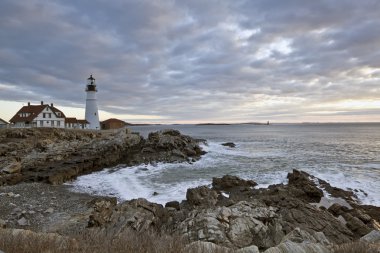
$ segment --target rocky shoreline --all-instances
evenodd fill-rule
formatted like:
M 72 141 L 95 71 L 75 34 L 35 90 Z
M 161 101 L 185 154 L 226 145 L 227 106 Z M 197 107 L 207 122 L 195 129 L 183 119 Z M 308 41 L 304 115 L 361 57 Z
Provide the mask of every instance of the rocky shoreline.
M 4 153 L 4 144 L 0 149 L 2 162 L 7 161 L 6 170 L 0 174 L 3 185 L 0 189 L 0 251 L 8 252 L 68 252 L 105 252 L 139 252 L 139 250 L 127 250 L 124 241 L 119 251 L 112 249 L 113 245 L 102 251 L 83 249 L 77 235 L 89 234 L 102 235 L 96 242 L 106 246 L 105 240 L 117 241 L 131 236 L 131 230 L 139 239 L 150 233 L 158 235 L 160 239 L 148 238 L 155 244 L 162 240 L 167 244 L 165 250 L 152 247 L 152 251 L 145 249 L 140 252 L 174 252 L 305 253 L 380 252 L 380 207 L 361 205 L 357 199 L 354 191 L 347 191 L 332 186 L 326 182 L 302 171 L 294 170 L 288 174 L 288 184 L 272 185 L 264 189 L 258 189 L 255 182 L 228 175 L 221 178 L 212 178 L 212 186 L 201 186 L 187 190 L 186 200 L 168 202 L 165 206 L 142 199 L 138 199 L 117 203 L 116 198 L 104 197 L 71 192 L 69 187 L 60 184 L 81 174 L 98 170 L 100 165 L 95 160 L 96 154 L 104 156 L 117 152 L 108 161 L 108 167 L 121 162 L 132 164 L 159 161 L 191 161 L 200 157 L 202 152 L 196 141 L 173 130 L 167 130 L 150 134 L 147 139 L 127 130 L 115 132 L 102 133 L 100 137 L 96 132 L 71 133 L 65 132 L 67 139 L 60 136 L 51 143 L 46 145 L 35 143 L 31 149 L 42 146 L 41 153 L 49 154 L 34 163 L 30 162 L 28 144 L 21 144 L 14 141 L 19 138 L 25 141 L 40 133 L 30 134 L 25 129 L 10 136 L 1 132 L 2 136 L 7 136 L 8 143 L 15 143 L 21 148 L 15 153 L 9 150 Z M 30 246 L 27 250 L 13 250 L 9 245 L 12 239 L 29 238 L 52 242 L 54 249 L 33 251 Z M 58 169 L 55 164 L 70 164 L 70 172 L 72 168 L 73 151 L 60 153 L 62 160 L 52 160 L 51 155 L 65 145 L 72 148 L 77 145 L 82 160 L 77 160 L 75 173 L 67 174 L 67 169 Z M 47 162 L 52 169 L 32 170 L 32 165 L 36 166 L 42 161 Z M 10 174 L 9 165 L 17 161 L 22 168 Z M 358 245 L 367 251 L 349 251 L 356 247 L 350 245 Z M 50 129 L 50 136 L 63 134 Z M 76 138 L 81 138 L 82 146 L 75 143 Z M 11 181 L 12 174 L 20 179 Z M 167 242 L 161 238 L 174 238 Z M 150 242 L 137 241 L 142 245 Z M 87 160 L 82 157 L 88 153 Z M 349 250 L 339 251 L 342 247 Z M 91 163 L 93 167 L 83 165 Z M 16 137 L 20 134 L 27 137 Z
M 11 185 L 23 182 L 43 182 L 53 184 L 61 184 L 80 175 L 86 174 L 119 164 L 124 164 L 128 166 L 145 163 L 158 162 L 172 162 L 195 161 L 204 153 L 199 146 L 197 141 L 188 136 L 182 135 L 177 130 L 166 130 L 150 133 L 146 140 L 138 133 L 134 133 L 127 129 L 108 131 L 71 130 L 51 128 L 32 128 L 30 129 L 0 129 L 0 162 L 1 166 L 0 173 L 0 185 Z

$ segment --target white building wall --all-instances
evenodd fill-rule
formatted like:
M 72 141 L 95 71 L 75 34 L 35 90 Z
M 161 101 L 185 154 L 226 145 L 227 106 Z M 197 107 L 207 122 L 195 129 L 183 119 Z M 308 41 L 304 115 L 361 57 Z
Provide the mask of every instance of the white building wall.
M 48 105 L 33 121 L 35 127 L 50 127 L 61 128 L 65 128 L 65 122 L 64 118 L 57 118 L 55 114 Z M 45 113 L 45 118 L 44 116 Z
M 100 125 L 98 111 L 97 101 L 96 96 L 96 92 L 94 91 L 87 91 L 86 105 L 85 118 L 90 124 L 89 123 L 88 129 L 96 129 L 100 130 Z

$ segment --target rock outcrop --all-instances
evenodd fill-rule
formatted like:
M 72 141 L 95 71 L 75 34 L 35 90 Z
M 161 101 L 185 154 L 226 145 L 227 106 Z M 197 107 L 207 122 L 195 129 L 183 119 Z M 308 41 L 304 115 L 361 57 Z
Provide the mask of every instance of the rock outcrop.
M 135 165 L 137 164 L 163 161 L 170 162 L 192 161 L 198 159 L 204 153 L 199 146 L 197 141 L 188 136 L 183 135 L 177 130 L 164 130 L 152 133 L 145 139 L 137 133 L 132 133 L 128 128 L 116 131 L 105 131 L 73 130 L 49 128 L 33 128 L 31 129 L 0 129 L 0 172 L 0 185 L 12 185 L 21 182 L 45 182 L 53 184 L 61 184 L 66 181 L 71 180 L 80 175 L 89 173 L 119 164 Z
M 204 247 L 212 249 L 233 249 L 242 252 L 256 252 L 256 248 L 262 252 L 272 253 L 283 252 L 306 252 L 329 253 L 332 245 L 348 243 L 356 240 L 366 234 L 367 240 L 377 241 L 378 233 L 367 234 L 374 229 L 370 220 L 374 221 L 373 217 L 365 213 L 364 209 L 354 208 L 348 211 L 353 221 L 346 217 L 344 221 L 329 210 L 317 206 L 310 202 L 320 199 L 319 187 L 314 178 L 305 172 L 294 171 L 287 176 L 291 179 L 287 185 L 274 185 L 266 189 L 256 189 L 252 186 L 256 185 L 253 181 L 245 180 L 236 177 L 228 176 L 213 179 L 213 187 L 202 186 L 187 190 L 186 199 L 180 203 L 169 203 L 165 207 L 140 199 L 125 202 L 114 207 L 111 213 L 108 205 L 103 205 L 106 211 L 95 210 L 95 212 L 102 213 L 104 217 L 97 218 L 98 229 L 108 230 L 112 233 L 121 233 L 124 229 L 131 228 L 139 232 L 154 231 L 183 237 L 186 241 L 194 242 L 191 247 Z M 229 197 L 225 196 L 224 192 L 230 193 Z
M 154 233 L 181 238 L 190 244 L 183 250 L 190 252 L 200 250 L 206 251 L 284 253 L 305 252 L 328 253 L 337 245 L 347 246 L 360 239 L 361 243 L 376 249 L 380 237 L 375 225 L 380 222 L 352 199 L 350 207 L 334 204 L 327 208 L 310 202 L 320 199 L 317 188 L 321 187 L 316 178 L 304 172 L 294 171 L 288 175 L 289 184 L 272 185 L 266 189 L 255 189 L 256 182 L 232 176 L 226 176 L 214 179 L 211 187 L 204 186 L 188 189 L 186 199 L 180 203 L 175 201 L 169 202 L 164 206 L 150 202 L 144 199 L 136 199 L 117 204 L 115 198 L 103 197 L 92 197 L 85 206 L 73 209 L 77 212 L 70 215 L 62 213 L 63 209 L 56 205 L 41 210 L 36 207 L 13 208 L 2 226 L 11 229 L 15 226 L 25 228 L 39 227 L 68 236 L 74 233 L 89 231 L 93 234 L 106 234 L 116 238 L 132 230 L 140 234 Z M 18 193 L 7 192 L 1 195 L 13 202 L 24 196 L 17 197 Z M 45 202 L 50 203 L 55 197 L 49 193 Z M 36 219 L 48 223 L 38 227 Z M 59 221 L 53 219 L 59 216 Z M 74 203 L 72 198 L 69 203 Z M 39 218 L 42 214 L 43 221 Z

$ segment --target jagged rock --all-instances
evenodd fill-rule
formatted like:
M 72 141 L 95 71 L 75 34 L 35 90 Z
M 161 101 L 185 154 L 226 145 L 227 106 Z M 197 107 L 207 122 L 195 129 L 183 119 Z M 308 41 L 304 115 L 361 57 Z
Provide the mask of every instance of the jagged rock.
M 374 230 L 364 236 L 360 238 L 360 241 L 372 243 L 379 243 L 380 245 L 380 231 L 378 230 Z
M 113 206 L 112 202 L 102 201 L 98 202 L 99 212 L 95 211 L 95 213 L 99 213 L 96 217 L 93 212 L 90 219 L 92 225 L 101 226 L 102 229 L 106 229 L 108 233 L 117 235 L 128 229 L 132 229 L 141 232 L 150 231 L 153 229 L 157 229 L 161 228 L 162 224 L 167 221 L 168 216 L 168 211 L 162 205 L 156 204 L 140 198 L 124 202 L 111 208 Z
M 165 207 L 168 207 L 175 208 L 176 210 L 180 210 L 180 205 L 178 201 L 170 201 L 169 203 L 168 201 L 165 205 Z
M 215 190 L 210 189 L 206 186 L 200 186 L 200 187 L 188 189 L 186 195 L 187 202 L 191 205 L 196 206 L 202 206 L 200 205 L 207 206 L 213 206 L 216 204 L 218 195 L 217 194 Z
M 282 238 L 281 242 L 292 241 L 290 242 L 301 243 L 318 243 L 326 246 L 331 244 L 329 241 L 322 232 L 314 232 L 313 235 L 299 228 L 295 228 L 295 229 Z
M 343 214 L 349 211 L 349 209 L 348 208 L 337 203 L 335 203 L 329 207 L 328 210 L 330 212 L 335 216 L 338 216 Z
M 372 230 L 362 222 L 359 218 L 355 217 L 354 217 L 350 214 L 344 214 L 343 217 L 345 218 L 347 227 L 357 235 L 359 236 L 357 237 L 361 237 L 367 234 Z
M 14 162 L 10 164 L 9 165 L 2 169 L 2 171 L 9 174 L 20 173 L 21 169 L 21 167 L 22 167 L 20 162 Z
M 317 187 L 316 183 L 311 180 L 310 179 L 310 175 L 305 172 L 296 170 L 293 170 L 293 172 L 288 174 L 287 179 L 288 177 L 288 185 L 296 188 L 302 190 L 305 194 L 302 196 L 298 196 L 301 197 L 305 200 L 311 202 L 319 202 L 323 196 L 323 191 Z
M 115 205 L 116 207 L 117 202 L 116 198 L 104 198 L 100 199 L 97 199 L 93 200 L 90 204 L 93 208 L 94 209 L 92 213 L 89 218 L 88 227 L 98 227 L 103 225 L 110 221 L 111 216 L 113 212 Z
M 223 252 L 228 253 L 228 252 L 232 253 L 234 251 L 231 249 L 226 247 L 220 246 L 211 242 L 195 241 L 185 246 L 185 247 L 183 250 L 184 253 L 190 252 L 188 253 L 203 252 Z
M 195 241 L 199 240 L 213 242 L 228 247 L 235 247 L 240 248 L 249 246 L 253 244 L 262 247 L 268 247 L 277 245 L 283 236 L 282 228 L 277 222 L 276 208 L 266 206 L 264 203 L 256 201 L 250 202 L 242 201 L 229 207 L 213 207 L 199 210 L 195 209 L 187 213 L 185 219 L 180 215 L 179 220 L 174 230 L 180 232 L 191 241 Z M 174 216 L 174 223 L 177 222 Z
M 17 221 L 17 224 L 20 226 L 25 226 L 29 225 L 29 222 L 23 217 Z
M 221 178 L 213 178 L 212 181 L 212 185 L 214 190 L 229 192 L 234 188 L 238 188 L 239 189 L 249 187 L 253 187 L 257 185 L 257 183 L 252 180 L 247 180 L 241 179 L 238 177 L 230 175 L 226 175 Z
M 220 145 L 226 146 L 231 148 L 235 148 L 236 146 L 236 144 L 232 142 L 225 142 L 227 143 L 223 143 Z
M 287 241 L 278 245 L 278 246 L 267 249 L 264 253 L 332 253 L 328 248 L 320 244 L 312 243 L 296 243 L 291 241 Z

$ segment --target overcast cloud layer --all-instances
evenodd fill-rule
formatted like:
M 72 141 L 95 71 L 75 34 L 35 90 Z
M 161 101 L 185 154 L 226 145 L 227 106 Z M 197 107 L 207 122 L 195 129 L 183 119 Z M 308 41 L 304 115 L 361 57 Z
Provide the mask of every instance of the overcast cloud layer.
M 380 121 L 380 1 L 363 0 L 359 1 L 333 0 L 306 1 L 302 0 L 243 0 L 219 1 L 207 0 L 171 1 L 137 0 L 84 0 L 78 1 L 30 0 L 26 1 L 2 0 L 0 4 L 0 100 L 26 102 L 43 100 L 61 106 L 84 107 L 85 97 L 85 81 L 91 72 L 97 80 L 99 105 L 101 109 L 127 121 L 164 122 L 191 122 L 294 121 Z

